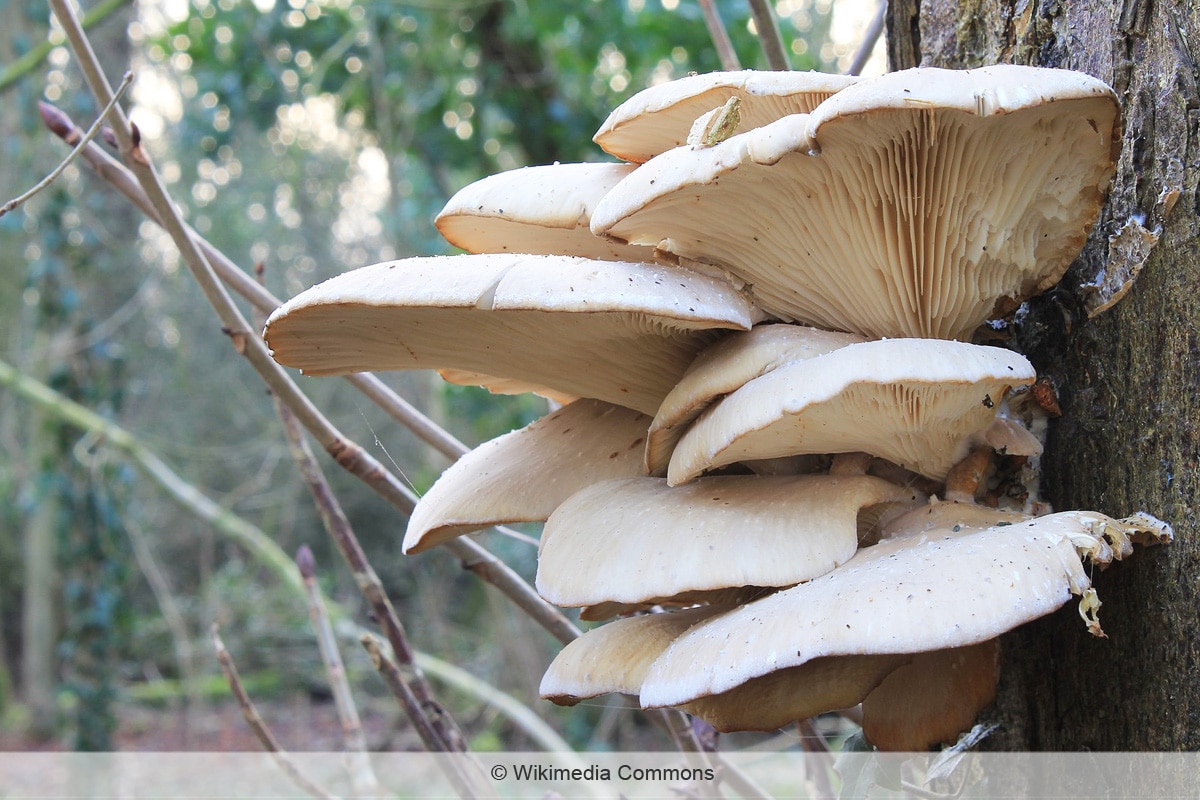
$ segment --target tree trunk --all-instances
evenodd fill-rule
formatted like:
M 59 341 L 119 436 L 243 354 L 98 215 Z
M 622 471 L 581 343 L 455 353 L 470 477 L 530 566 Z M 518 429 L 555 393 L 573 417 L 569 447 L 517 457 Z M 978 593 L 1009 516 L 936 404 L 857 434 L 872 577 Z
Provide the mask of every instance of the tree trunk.
M 1200 8 L 1189 2 L 1010 0 L 893 0 L 888 13 L 889 53 L 893 70 L 919 65 L 965 68 L 1005 62 L 1082 70 L 1110 83 L 1117 92 L 1124 114 L 1124 141 L 1109 201 L 1084 251 L 1058 289 L 1028 302 L 1015 323 L 1017 344 L 1058 390 L 1063 417 L 1052 422 L 1043 467 L 1043 496 L 1059 510 L 1088 508 L 1119 516 L 1143 509 L 1172 523 L 1177 540 L 1170 546 L 1140 552 L 1094 579 L 1104 605 L 1100 618 L 1109 640 L 1089 637 L 1072 606 L 1003 638 L 1001 689 L 991 716 L 1003 725 L 991 747 L 1039 750 L 1200 750 L 1200 638 L 1196 610 L 1200 600 L 1200 550 L 1196 538 L 1200 436 L 1200 198 L 1196 189 L 1200 176 Z M 1135 285 L 1115 307 L 1088 319 L 1087 307 L 1101 294 L 1118 286 L 1140 268 Z

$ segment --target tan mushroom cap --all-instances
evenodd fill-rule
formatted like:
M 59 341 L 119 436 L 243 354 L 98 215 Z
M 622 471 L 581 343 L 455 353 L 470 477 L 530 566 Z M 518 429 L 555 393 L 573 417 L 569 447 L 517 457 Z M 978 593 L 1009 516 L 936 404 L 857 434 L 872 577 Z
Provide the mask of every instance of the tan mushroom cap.
M 971 728 L 979 712 L 993 701 L 998 678 L 996 639 L 978 644 L 910 655 L 896 654 L 828 656 L 764 675 L 720 694 L 704 697 L 680 706 L 683 710 L 700 717 L 720 731 L 775 730 L 818 714 L 863 703 L 863 730 L 871 744 L 884 751 L 920 751 L 940 742 L 952 743 L 960 734 Z
M 693 122 L 702 115 L 724 104 L 731 96 L 740 99 L 741 131 L 767 124 L 784 116 L 811 111 L 824 100 L 858 80 L 854 77 L 801 71 L 760 71 L 746 70 L 692 75 L 650 87 L 632 96 L 611 112 L 594 137 L 594 141 L 608 153 L 631 162 L 642 163 L 654 156 L 685 143 Z
M 683 259 L 711 263 L 744 282 L 760 306 L 780 318 L 875 337 L 965 338 L 999 306 L 1054 284 L 1077 254 L 1102 205 L 1120 143 L 1118 110 L 1113 90 L 1094 78 L 1068 71 L 1001 65 L 968 71 L 917 68 L 861 81 L 830 97 L 809 115 L 793 115 L 704 149 L 678 148 L 649 161 L 607 194 L 593 213 L 592 230 L 637 244 L 654 245 Z
M 970 646 L 916 654 L 911 661 L 887 675 L 880 684 L 863 699 L 863 732 L 869 742 L 881 750 L 914 752 L 927 750 L 938 744 L 953 744 L 961 734 L 971 729 L 980 712 L 994 701 L 999 676 L 998 641 L 993 639 Z
M 650 427 L 646 451 L 646 471 L 652 475 L 665 475 L 672 451 L 690 423 L 720 397 L 786 363 L 804 360 L 828 353 L 847 345 L 864 341 L 862 337 L 788 324 L 762 324 L 748 332 L 729 335 L 702 351 L 660 406 Z
M 754 323 L 755 311 L 732 287 L 718 280 L 678 268 L 557 256 L 493 254 L 419 258 L 383 263 L 345 273 L 305 291 L 272 313 L 264 333 L 277 361 L 317 375 L 393 369 L 456 369 L 543 386 L 570 395 L 599 399 L 652 414 L 716 329 L 746 330 Z
M 680 636 L 652 665 L 641 690 L 643 707 L 680 705 L 728 690 L 761 676 L 831 655 L 916 653 L 977 644 L 1052 611 L 1091 586 L 1078 554 L 1086 551 L 1095 564 L 1121 555 L 1133 534 L 1155 535 L 1152 527 L 1136 517 L 1119 521 L 1089 512 L 1066 512 L 1015 524 L 1004 522 L 984 530 L 940 530 L 888 540 L 859 551 L 851 560 L 831 573 L 733 610 Z
M 914 494 L 879 478 L 815 476 L 723 476 L 700 479 L 686 486 L 671 488 L 661 478 L 624 478 L 590 485 L 570 497 L 553 512 L 542 533 L 536 587 L 545 600 L 565 607 L 588 606 L 607 602 L 638 603 L 683 593 L 747 586 L 766 587 L 789 586 L 826 573 L 848 560 L 857 549 L 864 509 L 884 503 L 917 502 Z
M 579 399 L 576 395 L 560 392 L 524 381 L 508 378 L 500 378 L 482 373 L 450 368 L 436 370 L 440 377 L 447 382 L 456 385 L 481 387 L 494 394 L 513 395 L 532 393 L 564 406 Z
M 674 639 L 699 622 L 706 620 L 726 609 L 712 606 L 702 606 L 686 610 L 648 614 L 618 620 L 588 631 L 561 650 L 544 674 L 539 690 L 540 696 L 560 705 L 574 705 L 582 700 L 608 693 L 637 695 L 649 665 Z
M 868 452 L 914 471 L 940 480 L 992 423 L 997 405 L 1010 387 L 1032 383 L 1037 375 L 1025 357 L 1003 349 L 951 341 L 915 339 L 895 339 L 851 344 L 820 356 L 784 365 L 747 383 L 709 408 L 682 436 L 671 457 L 667 480 L 673 485 L 681 484 L 709 469 L 741 461 L 809 453 Z
M 578 400 L 524 427 L 480 445 L 450 466 L 419 501 L 409 520 L 403 547 L 405 554 L 417 553 L 460 535 L 498 524 L 546 520 L 558 505 L 580 489 L 597 482 L 641 474 L 641 457 L 648 417 L 636 411 L 595 400 Z
M 772 672 L 739 685 L 725 692 L 702 697 L 680 705 L 681 709 L 702 719 L 721 732 L 748 731 L 772 731 L 826 712 L 857 705 L 892 672 L 907 663 L 912 657 L 906 654 L 835 655 L 814 659 L 804 664 Z
M 590 230 L 591 213 L 603 195 L 634 169 L 634 165 L 610 163 L 577 163 L 527 167 L 495 174 L 464 187 L 451 198 L 435 220 L 437 228 L 449 243 L 471 253 L 520 253 L 565 255 L 615 261 L 651 261 L 654 248 L 628 245 L 593 235 Z

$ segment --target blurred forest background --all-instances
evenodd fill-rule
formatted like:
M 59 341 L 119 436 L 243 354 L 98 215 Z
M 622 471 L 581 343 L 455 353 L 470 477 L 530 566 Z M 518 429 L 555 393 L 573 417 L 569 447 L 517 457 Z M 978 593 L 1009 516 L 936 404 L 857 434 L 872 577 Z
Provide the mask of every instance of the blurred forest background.
M 114 86 L 127 69 L 135 75 L 126 106 L 189 223 L 247 270 L 262 264 L 266 286 L 283 298 L 344 269 L 399 257 L 448 252 L 430 221 L 453 191 L 484 175 L 529 164 L 601 159 L 589 138 L 611 107 L 647 84 L 721 67 L 695 0 L 429 0 L 379 3 L 324 0 L 104 0 L 85 4 L 89 34 Z M 10 390 L 0 394 L 0 748 L 238 747 L 240 722 L 207 640 L 209 624 L 217 621 L 249 687 L 285 723 L 284 745 L 298 749 L 341 749 L 338 727 L 304 601 L 261 562 L 177 504 L 137 469 L 128 451 Z M 309 544 L 325 591 L 352 619 L 367 620 L 359 591 L 327 538 L 291 457 L 264 386 L 232 349 L 169 239 L 80 162 L 18 210 L 0 218 L 0 360 L 122 427 L 189 484 L 266 533 L 288 553 Z M 577 748 L 645 746 L 643 719 L 617 702 L 565 713 L 535 698 L 538 681 L 558 644 L 443 552 L 407 559 L 399 551 L 405 520 L 351 477 L 326 470 L 415 644 L 526 703 Z M 38 100 L 54 103 L 86 129 L 98 112 L 43 1 L 0 0 L 0 196 L 14 198 L 53 169 L 69 150 L 39 119 Z M 338 426 L 422 492 L 448 463 L 340 380 L 301 379 L 301 385 Z M 537 398 L 499 398 L 421 374 L 384 376 L 388 383 L 470 446 L 527 422 L 546 410 Z M 778 0 L 775 5 L 792 68 L 845 71 L 866 19 L 826 0 Z M 365 657 L 356 645 L 344 651 L 374 746 L 419 747 Z M 478 749 L 530 749 L 528 735 L 474 693 L 446 687 L 435 673 L 433 682 Z M 744 67 L 766 67 L 745 2 L 717 3 Z M 528 544 L 488 533 L 486 545 L 528 578 L 536 555 Z

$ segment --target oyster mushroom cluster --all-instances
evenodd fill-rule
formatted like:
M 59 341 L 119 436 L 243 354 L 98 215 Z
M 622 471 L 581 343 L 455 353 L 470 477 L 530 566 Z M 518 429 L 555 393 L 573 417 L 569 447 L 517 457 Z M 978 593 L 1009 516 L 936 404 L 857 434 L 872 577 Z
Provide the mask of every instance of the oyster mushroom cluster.
M 1145 514 L 1118 521 L 1090 511 L 1043 514 L 1034 498 L 980 503 L 996 456 L 1037 456 L 1041 445 L 1006 403 L 1037 378 L 1025 357 L 1005 349 L 968 343 L 976 327 L 1058 280 L 1080 249 L 1101 207 L 1119 144 L 1119 114 L 1112 89 L 1083 73 L 1000 65 L 970 71 L 915 69 L 866 80 L 809 73 L 721 73 L 693 76 L 645 90 L 616 109 L 594 139 L 621 163 L 554 164 L 497 174 L 460 190 L 436 220 L 446 239 L 469 254 L 381 263 L 340 275 L 295 297 L 271 316 L 265 333 L 277 360 L 311 374 L 431 367 L 448 380 L 506 392 L 535 391 L 564 404 L 544 418 L 478 447 L 449 468 L 416 506 L 403 544 L 408 554 L 495 524 L 544 521 L 536 588 L 547 600 L 607 622 L 567 646 L 547 670 L 541 694 L 563 705 L 612 691 L 636 695 L 644 707 L 678 706 L 723 730 L 767 729 L 861 702 L 865 735 L 880 748 L 912 750 L 954 740 L 992 699 L 996 684 L 996 636 L 1082 595 L 1080 613 L 1094 634 L 1098 603 L 1080 556 L 1100 565 L 1129 554 L 1132 542 L 1169 541 L 1171 529 Z

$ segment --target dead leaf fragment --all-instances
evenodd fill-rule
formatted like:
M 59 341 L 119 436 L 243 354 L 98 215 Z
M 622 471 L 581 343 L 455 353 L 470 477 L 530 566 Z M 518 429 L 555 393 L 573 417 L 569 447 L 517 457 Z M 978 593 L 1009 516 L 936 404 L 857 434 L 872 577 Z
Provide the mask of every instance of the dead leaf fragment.
M 1148 230 L 1137 220 L 1129 218 L 1117 234 L 1109 237 L 1109 260 L 1094 282 L 1083 287 L 1089 293 L 1084 302 L 1089 319 L 1111 308 L 1129 291 L 1160 237 L 1160 229 Z

